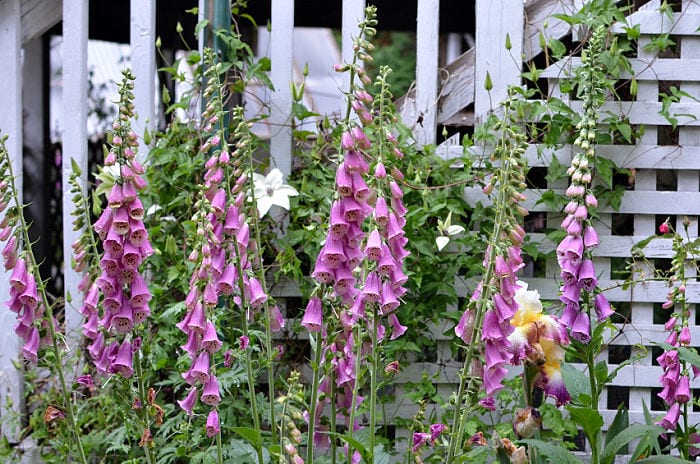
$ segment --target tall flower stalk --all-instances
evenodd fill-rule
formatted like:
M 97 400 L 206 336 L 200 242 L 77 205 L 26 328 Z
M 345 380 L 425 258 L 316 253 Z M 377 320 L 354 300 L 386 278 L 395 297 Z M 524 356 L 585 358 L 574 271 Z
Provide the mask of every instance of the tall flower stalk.
M 162 422 L 163 410 L 147 395 L 148 388 L 143 374 L 141 349 L 143 337 L 147 334 L 147 322 L 151 312 L 149 306 L 151 295 L 146 279 L 139 269 L 147 258 L 154 253 L 143 221 L 145 210 L 138 193 L 146 188 L 146 183 L 142 176 L 145 171 L 137 158 L 139 142 L 135 133 L 131 129 L 131 120 L 135 117 L 133 101 L 134 75 L 125 69 L 118 91 L 120 96 L 117 120 L 113 123 L 104 160 L 106 175 L 112 184 L 107 197 L 107 206 L 93 226 L 102 244 L 103 253 L 99 257 L 99 271 L 92 265 L 88 266 L 79 287 L 86 294 L 81 310 L 86 319 L 82 332 L 91 342 L 87 350 L 93 358 L 97 369 L 102 374 L 119 374 L 132 386 L 131 377 L 136 374 L 135 399 L 131 408 L 136 411 L 141 429 L 141 440 L 138 444 L 143 447 L 147 463 L 155 463 L 151 408 L 157 409 L 157 421 Z M 84 254 L 95 252 L 97 248 L 91 235 L 86 230 L 79 240 L 74 259 L 77 269 L 81 269 Z M 77 221 L 87 221 L 87 199 L 85 196 L 76 206 Z
M 193 218 L 196 230 L 189 259 L 194 265 L 189 291 L 185 300 L 187 313 L 178 326 L 187 336 L 187 343 L 182 347 L 190 356 L 191 366 L 182 376 L 191 387 L 187 397 L 178 403 L 189 415 L 193 415 L 198 395 L 203 403 L 211 406 L 206 425 L 207 436 L 216 437 L 219 463 L 223 460 L 218 408 L 221 398 L 216 372 L 219 365 L 217 358 L 225 342 L 231 344 L 242 356 L 245 366 L 252 421 L 256 431 L 262 429 L 262 415 L 258 407 L 255 386 L 257 374 L 253 366 L 251 343 L 257 344 L 250 327 L 263 314 L 265 331 L 264 350 L 268 372 L 270 417 L 273 441 L 277 441 L 274 396 L 274 355 L 272 351 L 271 332 L 285 325 L 277 306 L 271 305 L 267 294 L 261 250 L 258 214 L 255 198 L 253 175 L 253 138 L 241 108 L 237 107 L 230 112 L 225 109 L 225 89 L 220 80 L 222 69 L 211 50 L 205 50 L 205 78 L 207 83 L 203 94 L 208 101 L 202 117 L 204 138 L 199 151 L 208 155 Z M 216 322 L 230 317 L 224 313 L 223 301 L 232 302 L 240 318 L 240 332 L 236 332 L 232 324 L 222 325 L 223 340 L 219 338 Z M 229 117 L 234 128 L 231 137 L 235 142 L 230 146 L 223 122 Z M 255 446 L 259 463 L 263 462 L 262 446 Z M 224 367 L 230 367 L 232 361 L 230 355 L 225 355 L 223 361 Z
M 83 446 L 75 409 L 66 378 L 63 336 L 60 332 L 60 325 L 54 316 L 54 305 L 49 300 L 44 282 L 40 275 L 38 263 L 32 250 L 29 229 L 23 213 L 24 206 L 20 203 L 10 156 L 5 144 L 7 136 L 0 136 L 0 170 L 3 174 L 0 180 L 0 213 L 5 213 L 0 226 L 0 240 L 6 243 L 1 251 L 5 270 L 12 271 L 10 278 L 10 299 L 5 305 L 16 314 L 18 323 L 14 328 L 16 334 L 23 340 L 22 355 L 30 364 L 37 364 L 45 358 L 46 351 L 51 353 L 49 367 L 50 371 L 58 377 L 62 411 L 50 406 L 45 417 L 51 420 L 65 417 L 78 462 L 88 464 Z
M 308 418 L 309 427 L 306 463 L 313 463 L 314 447 L 329 446 L 328 438 L 318 431 L 324 402 L 331 402 L 331 427 L 337 412 L 344 417 L 348 436 L 352 438 L 358 427 L 355 410 L 368 401 L 369 437 L 364 450 L 356 450 L 347 445 L 348 462 L 358 462 L 362 454 L 372 455 L 375 451 L 377 419 L 377 398 L 382 348 L 387 338 L 396 339 L 407 329 L 401 325 L 396 314 L 407 278 L 403 271 L 403 261 L 408 254 L 404 230 L 406 209 L 402 201 L 403 194 L 400 183 L 404 176 L 397 168 L 387 168 L 394 159 L 404 157 L 392 128 L 395 121 L 391 104 L 392 97 L 387 79 L 388 68 L 382 69 L 375 85 L 379 90 L 374 98 L 363 87 L 371 82 L 358 63 L 360 59 L 368 61 L 372 47 L 368 41 L 374 34 L 376 9 L 368 6 L 365 19 L 360 24 L 360 34 L 355 41 L 355 56 L 352 63 L 337 67 L 338 71 L 350 73 L 351 88 L 348 93 L 348 117 L 343 123 L 335 185 L 336 193 L 332 201 L 327 235 L 312 274 L 318 285 L 306 309 L 302 323 L 309 331 L 314 343 L 314 372 Z M 359 393 L 365 375 L 369 375 L 369 399 L 364 399 Z M 353 111 L 356 116 L 354 121 L 349 117 Z
M 561 269 L 560 275 L 563 282 L 560 299 L 565 306 L 560 320 L 566 325 L 572 339 L 577 342 L 572 343 L 574 355 L 586 364 L 590 383 L 590 403 L 584 406 L 597 410 L 602 388 L 597 381 L 595 365 L 598 348 L 602 342 L 600 331 L 595 332 L 593 328 L 607 320 L 614 312 L 598 285 L 592 253 L 598 245 L 598 236 L 592 222 L 592 213 L 599 204 L 591 188 L 596 154 L 596 127 L 599 120 L 600 108 L 605 100 L 605 91 L 609 84 L 601 55 L 605 49 L 607 38 L 607 26 L 601 25 L 594 29 L 591 37 L 581 55 L 581 65 L 576 71 L 579 84 L 578 93 L 582 101 L 582 116 L 576 127 L 578 134 L 574 142 L 579 151 L 574 156 L 567 172 L 570 177 L 570 184 L 566 191 L 569 202 L 565 208 L 566 216 L 561 225 L 567 234 L 556 248 L 557 259 Z M 600 429 L 586 428 L 586 436 L 592 448 L 592 463 L 596 464 L 600 458 L 599 449 L 603 435 Z M 596 339 L 589 345 L 593 334 Z
M 594 309 L 598 323 L 606 320 L 612 313 L 610 306 L 599 289 L 591 254 L 598 245 L 598 236 L 593 226 L 590 210 L 597 207 L 597 200 L 591 189 L 595 157 L 596 128 L 598 121 L 600 107 L 604 101 L 604 85 L 607 80 L 600 56 L 604 49 L 607 36 L 607 29 L 600 25 L 594 32 L 586 48 L 582 54 L 582 62 L 579 69 L 581 86 L 580 90 L 583 100 L 582 117 L 576 126 L 579 132 L 573 144 L 581 150 L 574 157 L 568 172 L 571 182 L 566 191 L 569 202 L 565 208 L 567 215 L 561 224 L 567 234 L 557 247 L 557 257 L 561 270 L 561 277 L 563 281 L 561 300 L 565 305 L 562 320 L 570 330 L 572 338 L 586 344 L 591 338 L 590 311 Z
M 520 223 L 528 211 L 519 204 L 524 200 L 526 162 L 523 156 L 527 147 L 525 135 L 520 127 L 519 105 L 514 92 L 511 88 L 511 96 L 502 104 L 503 118 L 494 122 L 493 129 L 499 135 L 491 159 L 499 163 L 499 167 L 483 190 L 490 195 L 495 189 L 496 197 L 493 203 L 495 218 L 484 260 L 484 273 L 454 332 L 467 344 L 464 364 L 460 372 L 460 381 L 457 393 L 446 463 L 452 463 L 459 454 L 467 421 L 476 404 L 480 387 L 486 393 L 479 403 L 488 409 L 495 409 L 494 395 L 503 388 L 502 381 L 506 373 L 505 365 L 511 362 L 513 355 L 510 349 L 509 337 L 513 331 L 511 320 L 519 308 L 514 298 L 519 286 L 516 273 L 523 265 L 520 248 L 525 232 Z
M 657 360 L 663 371 L 659 381 L 663 388 L 658 395 L 668 407 L 667 413 L 657 424 L 670 431 L 674 431 L 677 439 L 677 447 L 682 458 L 688 460 L 698 455 L 698 449 L 693 445 L 699 441 L 696 433 L 692 434 L 688 424 L 689 412 L 688 404 L 693 398 L 690 388 L 690 382 L 700 374 L 700 367 L 690 363 L 686 356 L 681 355 L 680 351 L 691 345 L 690 322 L 690 305 L 686 297 L 686 287 L 688 280 L 686 273 L 686 267 L 695 254 L 688 232 L 689 220 L 683 222 L 686 242 L 681 234 L 676 232 L 665 222 L 660 228 L 662 233 L 667 234 L 672 233 L 672 248 L 674 253 L 668 282 L 671 287 L 663 304 L 663 309 L 675 309 L 664 326 L 668 334 L 666 341 L 667 347 Z

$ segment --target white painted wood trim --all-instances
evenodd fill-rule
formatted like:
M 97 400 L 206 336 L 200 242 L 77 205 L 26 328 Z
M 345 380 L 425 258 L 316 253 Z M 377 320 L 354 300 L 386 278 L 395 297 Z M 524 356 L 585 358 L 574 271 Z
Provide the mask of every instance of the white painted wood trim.
M 524 8 L 522 0 L 504 0 L 496 3 L 491 0 L 476 0 L 476 61 L 474 86 L 475 102 L 475 113 L 477 124 L 483 121 L 488 112 L 496 109 L 499 103 L 507 98 L 507 87 L 511 85 L 520 83 L 521 61 L 523 46 Z M 484 88 L 488 72 L 493 86 L 490 92 Z M 506 35 L 510 36 L 511 50 L 506 49 Z
M 21 11 L 22 17 L 21 32 L 22 44 L 26 43 L 40 36 L 62 19 L 62 0 L 23 0 L 21 3 Z
M 157 125 L 155 118 L 155 74 L 156 70 L 155 55 L 155 16 L 156 0 L 131 0 L 130 40 L 131 44 L 131 64 L 135 78 L 135 86 L 134 90 L 135 98 L 134 103 L 138 119 L 132 123 L 132 127 L 139 137 L 143 137 L 145 130 L 152 131 Z M 148 156 L 149 147 L 141 143 L 138 154 L 139 160 L 143 162 Z
M 654 58 L 650 60 L 645 60 L 633 58 L 629 60 L 631 65 L 634 77 L 638 80 L 656 81 L 663 80 L 700 81 L 700 59 L 694 58 L 671 59 L 669 58 Z M 540 73 L 540 77 L 545 78 L 566 78 L 570 76 L 573 71 L 581 65 L 581 57 L 568 57 L 551 65 Z M 624 71 L 620 75 L 621 78 L 628 78 L 632 76 L 628 72 Z M 681 42 L 684 43 L 692 38 L 686 38 Z
M 357 37 L 359 33 L 358 23 L 364 18 L 364 13 L 366 4 L 365 0 L 343 0 L 342 5 L 342 25 L 341 36 L 342 40 L 341 47 L 341 56 L 343 63 L 351 63 L 353 56 L 353 39 Z M 342 90 L 347 92 L 350 86 L 349 73 L 343 73 L 342 86 Z
M 82 336 L 80 328 L 83 319 L 79 311 L 82 300 L 80 292 L 77 287 L 81 276 L 70 267 L 72 252 L 71 244 L 79 237 L 80 232 L 73 230 L 71 211 L 73 211 L 72 196 L 68 194 L 69 184 L 68 180 L 71 174 L 71 159 L 75 160 L 83 174 L 80 185 L 85 188 L 87 177 L 87 85 L 88 81 L 87 62 L 88 18 L 88 3 L 81 0 L 65 0 L 63 5 L 64 9 L 63 34 L 63 116 L 64 126 L 63 141 L 62 184 L 64 188 L 63 203 L 63 232 L 63 250 L 66 264 L 64 268 L 64 281 L 66 302 L 66 334 L 71 351 L 76 349 Z
M 619 211 L 629 214 L 648 215 L 700 215 L 700 192 L 657 191 L 652 189 L 650 190 L 642 190 L 626 191 L 623 196 Z M 466 187 L 464 197 L 465 201 L 472 205 L 481 202 L 485 205 L 491 203 L 490 198 L 484 194 L 481 187 Z M 528 198 L 521 204 L 529 211 L 549 211 L 548 207 L 543 204 L 535 204 L 541 196 L 542 191 L 534 190 L 528 190 L 524 193 Z M 597 211 L 603 213 L 617 213 L 608 205 L 600 204 Z M 559 196 L 564 197 L 564 189 L 551 189 Z M 648 235 L 654 234 L 653 229 Z M 637 185 L 638 189 L 642 188 Z
M 416 112 L 419 121 L 422 116 L 422 124 L 418 123 L 414 128 L 414 132 L 418 146 L 434 144 L 436 139 L 438 90 L 439 24 L 439 0 L 418 0 L 417 15 L 416 58 Z
M 270 55 L 272 64 L 271 79 L 275 89 L 271 96 L 270 123 L 271 130 L 270 151 L 270 166 L 279 168 L 284 175 L 289 175 L 291 171 L 292 143 L 291 124 L 292 105 L 293 101 L 290 87 L 293 77 L 294 8 L 294 0 L 276 0 L 272 2 L 271 19 Z
M 0 136 L 9 135 L 6 146 L 12 160 L 12 168 L 15 175 L 15 184 L 21 196 L 23 182 L 22 163 L 23 156 L 22 147 L 21 52 L 21 41 L 20 0 L 0 0 L 0 59 L 3 69 L 0 73 L 0 88 L 3 94 L 0 115 Z M 12 402 L 14 412 L 21 412 L 24 408 L 23 379 L 21 373 L 13 365 L 13 361 L 19 360 L 21 343 L 13 328 L 16 324 L 15 314 L 5 308 L 4 302 L 9 300 L 9 273 L 2 267 L 0 271 L 0 301 L 2 305 L 0 312 L 0 424 L 6 423 L 2 418 L 7 412 L 8 402 Z M 16 443 L 20 435 L 20 429 L 15 430 L 0 425 L 0 430 L 11 442 Z
M 668 16 L 657 11 L 642 11 L 640 10 L 627 18 L 627 23 L 617 23 L 612 27 L 612 31 L 616 33 L 625 33 L 625 27 L 632 27 L 639 25 L 641 34 L 656 34 L 671 33 L 675 35 L 696 35 L 698 26 L 700 23 L 700 15 L 697 11 L 691 12 L 673 13 L 674 19 L 672 22 Z

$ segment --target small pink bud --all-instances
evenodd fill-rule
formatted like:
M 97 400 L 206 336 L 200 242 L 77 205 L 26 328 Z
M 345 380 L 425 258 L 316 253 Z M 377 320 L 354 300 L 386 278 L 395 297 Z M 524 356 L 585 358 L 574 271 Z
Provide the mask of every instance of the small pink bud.
M 374 174 L 376 179 L 381 179 L 385 178 L 387 174 L 386 171 L 384 164 L 382 162 L 378 162 L 376 166 L 375 165 L 375 170 Z

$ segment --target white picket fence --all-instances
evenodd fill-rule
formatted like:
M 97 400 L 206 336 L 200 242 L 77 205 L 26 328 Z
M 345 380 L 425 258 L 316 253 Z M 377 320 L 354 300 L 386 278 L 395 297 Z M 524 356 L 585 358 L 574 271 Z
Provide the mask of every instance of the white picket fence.
M 700 9 L 697 0 L 684 0 L 672 20 L 659 12 L 660 1 L 654 0 L 629 18 L 630 24 L 641 24 L 637 58 L 633 62 L 639 90 L 635 101 L 611 104 L 609 110 L 629 117 L 631 123 L 645 127 L 645 135 L 634 145 L 601 146 L 600 155 L 613 159 L 618 165 L 635 170 L 634 189 L 626 192 L 619 213 L 605 207 L 600 210 L 601 245 L 594 260 L 604 288 L 610 286 L 609 300 L 631 304 L 631 322 L 614 342 L 615 347 L 639 345 L 649 347 L 665 338 L 662 323 L 654 320 L 654 304 L 663 302 L 666 291 L 662 284 L 650 283 L 623 291 L 611 271 L 611 260 L 629 257 L 632 244 L 655 232 L 656 215 L 687 215 L 693 222 L 693 237 L 698 235 L 697 218 L 700 214 L 700 121 L 693 117 L 681 118 L 677 145 L 660 145 L 656 128 L 670 125 L 659 113 L 659 81 L 673 81 L 684 91 L 700 100 Z M 582 0 L 476 0 L 476 47 L 464 53 L 446 67 L 438 70 L 439 0 L 418 0 L 416 86 L 397 102 L 405 122 L 412 127 L 420 144 L 435 143 L 437 125 L 474 125 L 504 96 L 508 85 L 520 83 L 521 63 L 541 53 L 540 33 L 559 39 L 571 31 L 566 23 L 550 16 L 555 13 L 571 13 L 581 6 Z M 71 157 L 87 173 L 86 126 L 88 1 L 80 0 L 0 0 L 0 104 L 0 129 L 10 136 L 8 143 L 19 185 L 22 181 L 22 134 L 41 125 L 41 81 L 39 36 L 63 18 L 64 33 L 63 104 L 65 127 L 63 139 L 64 166 L 70 166 Z M 154 121 L 155 23 L 156 0 L 131 0 L 131 62 L 136 78 L 136 108 L 140 117 L 136 130 L 140 133 Z M 293 0 L 273 0 L 271 42 L 272 80 L 277 90 L 272 96 L 270 122 L 273 127 L 284 127 L 290 116 L 292 101 L 288 83 L 292 80 Z M 0 310 L 0 425 L 9 401 L 20 411 L 23 404 L 22 377 L 12 364 L 21 349 L 13 332 L 14 314 Z M 642 401 L 649 405 L 661 371 L 649 352 L 639 365 L 623 369 L 615 383 L 615 393 L 628 403 L 631 421 L 641 421 Z M 456 382 L 459 363 L 452 358 L 444 326 L 432 329 L 438 344 L 438 361 L 408 366 L 397 387 L 396 398 L 402 398 L 403 382 L 419 380 L 422 372 L 437 373 L 438 391 L 448 395 Z M 352 37 L 365 6 L 363 0 L 343 0 L 342 55 L 344 62 L 351 58 Z M 271 161 L 286 173 L 291 170 L 291 133 L 285 129 L 271 133 Z M 652 35 L 671 31 L 681 50 L 678 58 L 659 58 L 643 49 Z M 531 166 L 545 168 L 554 155 L 565 165 L 572 157 L 572 146 L 540 153 L 535 145 L 528 152 Z M 539 289 L 545 299 L 557 300 L 556 262 L 546 263 L 546 279 L 530 279 L 531 286 Z M 608 233 L 618 214 L 633 215 L 633 234 L 624 236 Z M 657 191 L 657 173 L 664 169 L 677 172 L 677 191 Z M 553 64 L 543 75 L 554 89 L 573 61 Z M 670 107 L 672 113 L 700 116 L 700 103 L 685 98 Z M 81 321 L 76 300 L 65 310 L 68 333 L 78 335 Z M 646 250 L 649 258 L 668 259 L 671 253 L 669 241 L 658 241 Z M 551 227 L 557 227 L 557 213 L 535 204 L 540 191 L 527 192 L 531 211 L 545 211 Z M 399 402 L 386 406 L 393 416 L 411 417 L 415 407 Z M 64 250 L 67 256 L 75 236 L 69 215 L 64 216 Z M 65 295 L 77 295 L 78 275 L 65 268 Z M 700 283 L 690 283 L 687 294 L 692 303 L 700 303 Z M 438 149 L 446 157 L 461 155 L 461 147 L 445 144 Z M 9 299 L 8 274 L 0 282 L 0 302 Z M 605 394 L 600 405 L 607 420 L 614 413 Z M 477 190 L 467 189 L 464 194 L 471 201 L 484 200 Z M 489 95 L 483 87 L 487 71 L 494 85 Z M 540 234 L 533 237 L 545 249 L 554 247 Z M 278 289 L 280 296 L 298 296 L 296 289 Z M 71 211 L 70 196 L 64 196 L 64 211 Z M 692 328 L 693 340 L 700 340 L 700 329 Z M 513 49 L 505 50 L 506 33 Z M 63 185 L 67 185 L 67 172 L 63 172 Z M 565 189 L 561 183 L 547 187 Z M 406 436 L 406 431 L 397 431 L 397 436 Z M 9 430 L 1 429 L 12 440 Z

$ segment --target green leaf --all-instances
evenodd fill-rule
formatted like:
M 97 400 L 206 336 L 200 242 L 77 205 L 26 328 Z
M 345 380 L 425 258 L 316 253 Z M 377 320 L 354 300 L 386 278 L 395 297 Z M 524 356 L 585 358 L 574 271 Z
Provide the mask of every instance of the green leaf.
M 82 171 L 77 163 L 74 158 L 71 157 L 71 163 L 72 171 L 76 176 L 80 176 Z
M 253 428 L 247 427 L 233 427 L 232 431 L 250 443 L 256 450 L 260 448 L 262 442 L 261 437 L 260 431 Z
M 565 363 L 561 366 L 561 371 L 567 389 L 574 400 L 580 402 L 579 396 L 586 395 L 590 398 L 591 394 L 590 386 L 590 382 L 588 378 L 585 374 L 569 364 Z
M 660 426 L 641 424 L 633 424 L 618 434 L 606 444 L 601 457 L 605 459 L 612 457 L 624 446 L 631 442 L 631 441 L 644 436 L 650 433 L 656 433 L 657 435 L 663 432 L 663 430 Z
M 609 427 L 606 434 L 605 444 L 606 448 L 612 440 L 616 437 L 622 432 L 628 428 L 629 424 L 629 414 L 622 403 L 618 408 L 616 415 L 613 421 Z M 607 461 L 611 464 L 614 460 L 614 457 L 612 457 Z
M 373 464 L 389 464 L 390 455 L 386 452 L 383 444 L 379 444 L 375 446 L 373 456 Z
M 202 19 L 204 20 L 199 21 L 196 26 L 195 29 L 195 35 L 197 35 L 198 36 L 204 28 L 208 26 L 209 22 L 207 19 Z
M 629 144 L 632 142 L 632 129 L 629 123 L 621 123 L 617 125 L 617 129 Z
M 562 57 L 567 53 L 567 49 L 564 43 L 554 38 L 550 38 L 548 44 L 549 47 L 552 51 L 552 55 L 558 59 Z
M 536 448 L 542 455 L 549 458 L 551 462 L 559 464 L 581 464 L 580 460 L 568 450 L 560 446 L 554 445 L 550 443 L 534 439 L 519 440 L 520 442 Z
M 608 366 L 606 361 L 602 360 L 595 365 L 595 374 L 596 380 L 599 385 L 603 385 L 606 381 L 608 377 Z
M 569 406 L 566 408 L 569 412 L 572 420 L 581 426 L 587 438 L 595 437 L 596 435 L 601 429 L 604 423 L 603 418 L 597 410 L 579 407 Z
M 691 464 L 695 462 L 681 459 L 673 456 L 667 455 L 656 455 L 635 462 L 635 464 Z
M 551 160 L 547 169 L 547 174 L 544 178 L 549 182 L 553 182 L 557 180 L 561 179 L 566 175 L 567 167 L 561 163 L 555 155 L 552 155 Z
M 324 432 L 333 437 L 339 438 L 347 443 L 360 453 L 364 462 L 372 462 L 372 458 L 370 455 L 369 450 L 360 442 L 352 437 L 345 435 L 333 432 Z
M 607 159 L 598 157 L 596 160 L 596 167 L 599 176 L 602 181 L 606 184 L 608 188 L 613 188 L 612 180 L 613 176 L 614 166 L 615 168 L 614 162 Z

